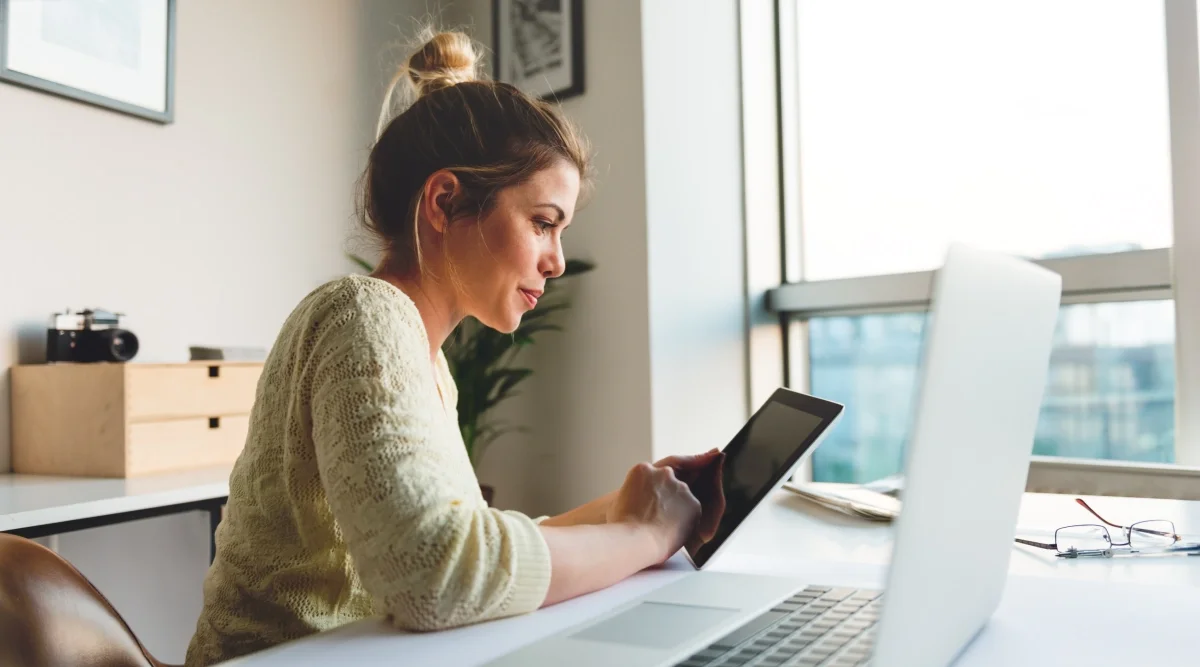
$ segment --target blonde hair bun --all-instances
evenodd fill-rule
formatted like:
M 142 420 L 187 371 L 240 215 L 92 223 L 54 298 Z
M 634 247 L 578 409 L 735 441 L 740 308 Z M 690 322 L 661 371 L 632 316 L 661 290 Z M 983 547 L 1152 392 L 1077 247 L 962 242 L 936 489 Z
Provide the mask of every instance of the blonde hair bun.
M 438 32 L 431 28 L 424 28 L 414 41 L 420 45 L 399 68 L 387 86 L 381 108 L 376 130 L 376 137 L 380 136 L 390 120 L 401 113 L 422 96 L 460 83 L 480 80 L 480 53 L 468 35 L 454 31 Z M 401 85 L 404 80 L 410 85 Z
M 408 59 L 407 74 L 414 87 L 418 97 L 456 84 L 479 79 L 478 65 L 480 58 L 470 38 L 465 34 L 458 32 L 442 32 L 434 35 Z

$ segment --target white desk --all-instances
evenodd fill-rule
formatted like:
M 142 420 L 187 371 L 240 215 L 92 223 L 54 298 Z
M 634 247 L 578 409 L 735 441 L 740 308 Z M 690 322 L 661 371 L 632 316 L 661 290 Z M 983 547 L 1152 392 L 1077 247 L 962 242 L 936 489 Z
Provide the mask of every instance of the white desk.
M 1036 664 L 1121 665 L 1169 664 L 1186 656 L 1191 664 L 1200 647 L 1195 628 L 1200 614 L 1200 557 L 1065 560 L 1029 547 L 1015 546 L 1005 595 L 998 612 L 956 664 L 966 667 Z M 227 667 L 275 667 L 298 665 L 477 665 L 547 635 L 595 617 L 692 571 L 678 556 L 662 569 L 644 572 L 606 590 L 524 616 L 437 633 L 406 635 L 375 619 L 357 623 L 225 663 Z M 890 554 L 890 526 L 868 523 L 818 508 L 785 491 L 779 491 L 712 566 L 718 570 L 796 575 L 811 579 L 814 584 L 881 586 Z M 1183 535 L 1200 535 L 1200 502 L 1088 497 L 1089 504 L 1112 521 L 1125 522 L 1154 518 L 1170 518 Z M 1088 522 L 1091 517 L 1068 496 L 1026 494 L 1022 504 L 1019 533 L 1023 536 L 1048 536 L 1057 526 Z
M 0 531 L 33 538 L 187 511 L 207 511 L 214 529 L 220 518 L 220 511 L 228 496 L 229 465 L 183 472 L 128 478 L 95 478 L 14 474 L 0 475 Z

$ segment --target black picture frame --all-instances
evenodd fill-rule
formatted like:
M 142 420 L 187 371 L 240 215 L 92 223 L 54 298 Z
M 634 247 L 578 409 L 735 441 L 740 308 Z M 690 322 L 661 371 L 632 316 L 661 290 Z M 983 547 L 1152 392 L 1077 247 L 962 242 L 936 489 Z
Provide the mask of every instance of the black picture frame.
M 493 79 L 511 84 L 536 97 L 550 101 L 560 101 L 581 95 L 585 92 L 584 69 L 584 33 L 583 0 L 492 0 L 493 50 Z M 559 62 L 531 65 L 526 73 L 519 73 L 514 69 L 519 61 L 516 54 L 520 50 L 544 56 L 547 45 L 551 50 L 550 58 L 560 58 Z M 520 12 L 526 16 L 521 29 L 512 20 Z M 543 38 L 542 43 L 533 43 L 538 38 Z
M 84 89 L 62 82 L 10 67 L 13 43 L 9 38 L 10 24 L 13 19 L 12 7 L 14 0 L 0 0 L 0 81 L 47 93 L 164 124 L 172 123 L 174 118 L 177 0 L 162 0 L 165 4 L 165 41 L 162 52 L 154 55 L 162 58 L 163 74 L 163 95 L 161 108 L 145 106 L 106 95 L 101 91 Z

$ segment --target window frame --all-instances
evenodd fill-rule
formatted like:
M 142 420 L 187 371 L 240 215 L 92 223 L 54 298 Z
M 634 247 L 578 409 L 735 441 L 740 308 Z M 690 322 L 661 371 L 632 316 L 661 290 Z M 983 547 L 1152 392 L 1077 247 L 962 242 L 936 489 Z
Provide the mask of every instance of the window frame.
M 807 320 L 816 316 L 877 314 L 928 310 L 934 270 L 817 281 L 804 280 L 800 158 L 796 34 L 799 18 L 797 0 L 742 0 L 740 9 L 747 268 L 749 407 L 758 406 L 774 383 L 784 383 L 800 391 L 809 391 Z M 1169 109 L 1173 247 L 1035 261 L 1063 275 L 1063 304 L 1174 299 L 1176 328 L 1176 465 L 1033 456 L 1027 486 L 1028 490 L 1200 499 L 1200 409 L 1188 411 L 1184 406 L 1200 406 L 1200 187 L 1187 187 L 1200 182 L 1200 45 L 1198 41 L 1196 0 L 1163 0 Z M 796 477 L 811 480 L 811 466 L 804 466 Z
M 1200 48 L 1198 36 L 1196 0 L 1164 0 L 1164 10 L 1170 120 L 1172 191 L 1174 226 L 1172 273 L 1176 310 L 1176 461 L 1185 466 L 1200 466 L 1200 410 L 1188 410 L 1186 406 L 1196 407 L 1200 393 L 1200 188 L 1195 187 L 1200 181 Z
M 935 271 L 924 271 L 794 283 L 778 286 L 767 293 L 768 308 L 801 319 L 830 316 L 924 311 L 928 309 Z M 1151 249 L 1032 261 L 1059 274 L 1063 277 L 1062 305 L 1140 300 L 1173 299 L 1170 249 Z

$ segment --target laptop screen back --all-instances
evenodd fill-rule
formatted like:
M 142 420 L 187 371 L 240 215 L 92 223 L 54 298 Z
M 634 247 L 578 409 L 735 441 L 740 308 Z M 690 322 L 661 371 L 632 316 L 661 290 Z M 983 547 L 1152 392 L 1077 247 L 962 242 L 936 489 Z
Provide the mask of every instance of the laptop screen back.
M 839 404 L 780 388 L 758 410 L 723 450 L 725 455 L 721 479 L 725 502 L 725 508 L 713 538 L 703 544 L 695 539 L 684 546 L 697 569 L 703 567 L 764 498 L 790 476 L 805 454 L 813 449 L 819 440 L 840 415 L 844 407 Z M 707 509 L 716 501 L 712 486 L 697 483 L 693 490 Z

